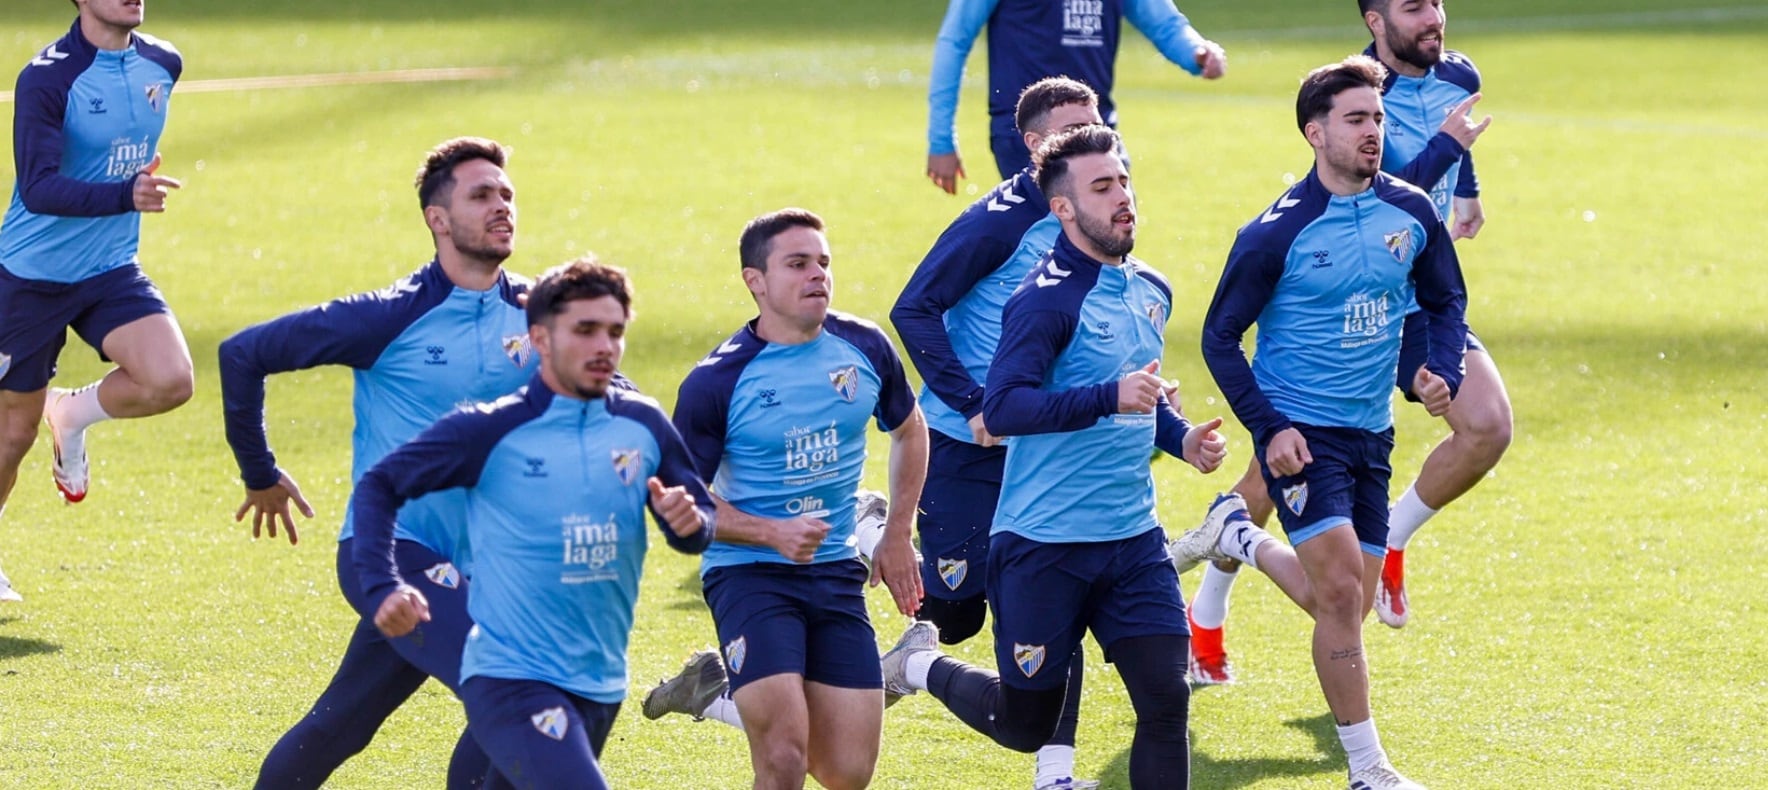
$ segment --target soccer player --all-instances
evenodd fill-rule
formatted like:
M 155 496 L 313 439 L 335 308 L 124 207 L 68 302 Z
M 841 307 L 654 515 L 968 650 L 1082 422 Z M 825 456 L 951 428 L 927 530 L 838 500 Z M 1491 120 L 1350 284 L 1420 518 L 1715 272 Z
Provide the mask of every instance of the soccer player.
M 158 174 L 160 141 L 173 87 L 182 72 L 182 55 L 168 43 L 135 31 L 145 17 L 143 0 L 77 0 L 78 17 L 68 33 L 30 59 L 18 77 L 14 99 L 15 187 L 0 230 L 0 420 L 0 511 L 14 486 L 20 464 L 37 437 L 39 419 L 48 421 L 52 440 L 54 484 L 67 503 L 83 501 L 90 483 L 84 432 L 90 425 L 109 418 L 140 418 L 167 412 L 190 400 L 195 382 L 186 341 L 162 294 L 142 270 L 139 259 L 141 213 L 165 211 L 170 190 L 180 187 L 178 180 Z M 75 390 L 48 389 L 69 326 L 115 367 L 97 382 Z M 5 575 L 0 573 L 0 601 L 22 600 Z
M 1036 157 L 1038 186 L 1061 225 L 1061 237 L 1002 308 L 1000 341 L 987 370 L 982 414 L 989 434 L 1010 437 L 990 543 L 986 588 L 993 613 L 998 674 L 943 656 L 933 645 L 901 644 L 883 657 L 887 690 L 905 694 L 927 689 L 964 722 L 1008 748 L 1031 753 L 1049 742 L 1063 710 L 1070 661 L 1089 627 L 1122 677 L 1138 719 L 1129 764 L 1135 788 L 1184 788 L 1188 783 L 1185 609 L 1157 515 L 1149 455 L 1156 447 L 1208 473 L 1218 467 L 1226 451 L 1215 420 L 1193 427 L 1169 404 L 1167 383 L 1157 377 L 1172 296 L 1165 278 L 1131 255 L 1136 228 L 1135 202 L 1115 131 L 1094 124 L 1045 140 Z
M 1474 238 L 1485 219 L 1469 149 L 1490 124 L 1490 116 L 1476 123 L 1468 113 L 1479 98 L 1480 78 L 1470 59 L 1442 46 L 1445 21 L 1441 0 L 1358 0 L 1373 42 L 1364 54 L 1378 59 L 1389 71 L 1383 90 L 1385 111 L 1383 169 L 1427 190 L 1440 216 L 1450 219 L 1451 239 Z M 1452 431 L 1428 456 L 1415 481 L 1391 507 L 1387 549 L 1375 604 L 1377 616 L 1391 627 L 1404 627 L 1411 612 L 1404 585 L 1404 552 L 1410 539 L 1430 516 L 1474 487 L 1495 466 L 1509 445 L 1512 430 L 1511 407 L 1495 362 L 1480 340 L 1469 332 L 1464 360 L 1465 384 L 1445 418 Z M 1193 602 L 1193 676 L 1213 683 L 1232 680 L 1222 630 L 1234 576 L 1232 562 L 1208 567 Z M 1418 400 L 1411 388 L 1411 376 L 1424 362 L 1423 320 L 1414 304 L 1407 316 L 1396 383 L 1408 400 Z M 1265 494 L 1255 463 L 1233 490 L 1242 495 L 1257 523 L 1266 523 L 1273 506 Z
M 1287 565 L 1299 561 L 1307 586 L 1298 601 L 1314 620 L 1312 650 L 1315 667 L 1348 758 L 1350 786 L 1355 790 L 1420 787 L 1395 772 L 1381 746 L 1372 715 L 1362 633 L 1386 539 L 1389 458 L 1393 444 L 1391 382 L 1400 359 L 1402 314 L 1414 298 L 1421 307 L 1426 363 L 1413 373 L 1412 389 L 1433 416 L 1447 412 L 1462 381 L 1465 292 L 1451 237 L 1425 192 L 1379 170 L 1383 151 L 1382 65 L 1358 54 L 1309 73 L 1297 94 L 1297 124 L 1316 157 L 1311 172 L 1239 231 L 1204 323 L 1203 349 L 1209 369 L 1237 416 L 1253 435 L 1267 491 L 1293 547 Z M 1221 518 L 1241 535 L 1261 533 L 1243 511 Z M 1281 546 L 1266 540 L 1259 546 L 1258 567 L 1275 567 Z M 1250 366 L 1240 344 L 1246 331 L 1257 323 L 1256 350 Z M 1239 497 L 1228 494 L 1216 508 L 1237 509 Z
M 350 296 L 249 327 L 221 342 L 219 359 L 227 434 L 247 492 L 235 520 L 251 514 L 254 537 L 266 528 L 273 539 L 280 524 L 292 545 L 298 538 L 290 503 L 308 518 L 314 515 L 293 476 L 278 465 L 267 441 L 264 414 L 266 376 L 333 363 L 353 368 L 355 381 L 352 480 L 357 480 L 381 458 L 463 402 L 493 399 L 514 390 L 531 377 L 534 364 L 526 314 L 517 301 L 530 284 L 502 267 L 513 251 L 516 223 L 515 191 L 504 169 L 507 149 L 488 139 L 464 137 L 445 141 L 428 153 L 415 178 L 418 200 L 435 246 L 435 257 L 417 271 L 382 290 Z M 367 746 L 383 721 L 431 676 L 458 692 L 462 648 L 471 624 L 467 610 L 467 560 L 459 544 L 467 497 L 450 490 L 410 502 L 399 511 L 395 553 L 403 576 L 424 587 L 432 617 L 410 636 L 388 640 L 372 624 L 373 609 L 351 564 L 355 535 L 354 511 L 346 514 L 337 538 L 338 582 L 345 599 L 361 616 L 331 682 L 306 716 L 278 741 L 262 764 L 260 788 L 318 787 L 344 761 Z M 486 761 L 477 743 L 463 733 L 449 770 L 449 787 L 471 787 L 485 775 Z
M 1127 20 L 1146 35 L 1167 59 L 1191 74 L 1214 80 L 1225 74 L 1227 63 L 1222 47 L 1202 37 L 1170 0 L 1098 0 L 1094 2 L 1039 0 L 951 0 L 936 39 L 930 76 L 927 176 L 940 188 L 953 195 L 965 173 L 956 143 L 954 122 L 965 61 L 978 35 L 987 26 L 991 148 L 1002 179 L 1011 178 L 1030 164 L 1030 152 L 1015 122 L 1015 102 L 1027 86 L 1048 76 L 1063 75 L 1080 80 L 1098 92 L 1100 113 L 1114 127 L 1118 121 L 1111 94 L 1123 20 Z
M 530 343 L 540 357 L 539 372 L 526 387 L 498 400 L 455 411 L 381 460 L 360 481 L 351 507 L 360 533 L 353 554 L 367 606 L 384 635 L 398 640 L 434 616 L 425 593 L 396 560 L 396 518 L 401 505 L 435 491 L 466 490 L 466 537 L 476 556 L 469 606 L 474 623 L 462 656 L 460 692 L 473 733 L 497 769 L 487 788 L 607 788 L 597 762 L 627 688 L 626 654 L 647 544 L 646 505 L 671 548 L 687 553 L 703 552 L 714 536 L 713 506 L 680 438 L 656 402 L 616 385 L 633 298 L 623 271 L 585 258 L 551 270 L 534 285 L 527 304 Z
M 907 282 L 890 316 L 924 382 L 919 401 L 930 426 L 928 481 L 922 492 L 918 521 L 924 590 L 918 618 L 934 623 L 942 644 L 959 644 L 981 631 L 988 605 L 985 587 L 990 526 L 1000 494 L 1006 447 L 983 426 L 983 384 L 1001 332 L 1001 308 L 1022 280 L 1052 247 L 1061 229 L 1028 165 L 964 210 L 941 235 Z M 1054 134 L 1101 121 L 1095 91 L 1075 79 L 1052 77 L 1035 82 L 1019 96 L 1015 117 L 1026 146 L 1033 150 Z M 1084 670 L 1082 650 L 1074 653 L 1061 723 L 1051 741 L 1038 751 L 1034 788 L 1088 788 L 1097 784 L 1073 778 L 1075 731 Z
M 927 430 L 894 347 L 875 324 L 829 309 L 834 291 L 830 250 L 821 217 L 801 209 L 785 209 L 751 219 L 738 241 L 742 278 L 757 303 L 758 315 L 696 365 L 680 385 L 674 418 L 702 477 L 712 480 L 720 533 L 702 561 L 703 590 L 715 621 L 734 704 L 749 743 L 756 788 L 802 788 L 807 773 L 827 788 L 861 788 L 870 781 L 878 755 L 884 699 L 875 635 L 865 610 L 864 587 L 868 574 L 853 544 L 855 495 L 865 461 L 867 423 L 874 418 L 891 437 L 887 523 L 873 558 L 872 583 L 885 582 L 899 611 L 912 615 L 924 593 L 912 541 L 912 519 L 926 472 Z

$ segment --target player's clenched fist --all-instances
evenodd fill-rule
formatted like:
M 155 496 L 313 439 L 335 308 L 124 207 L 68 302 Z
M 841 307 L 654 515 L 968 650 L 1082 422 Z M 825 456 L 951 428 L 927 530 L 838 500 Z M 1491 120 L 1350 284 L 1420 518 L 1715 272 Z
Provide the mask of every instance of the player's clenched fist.
M 388 638 L 397 638 L 410 633 L 421 622 L 428 622 L 430 618 L 429 605 L 422 593 L 412 586 L 402 584 L 381 603 L 374 616 L 375 625 Z
M 679 537 L 686 537 L 697 533 L 704 525 L 702 514 L 696 506 L 694 499 L 682 486 L 665 487 L 659 478 L 651 477 L 648 481 L 651 508 L 660 515 L 671 531 Z

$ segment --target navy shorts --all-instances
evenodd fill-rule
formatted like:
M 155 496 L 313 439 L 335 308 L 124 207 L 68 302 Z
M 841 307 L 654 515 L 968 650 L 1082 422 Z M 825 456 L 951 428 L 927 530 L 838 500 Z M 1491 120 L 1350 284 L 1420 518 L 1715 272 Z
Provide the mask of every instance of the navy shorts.
M 841 688 L 882 689 L 882 678 L 875 633 L 869 621 L 863 589 L 869 573 L 861 561 L 855 559 L 805 565 L 758 563 L 714 568 L 704 576 L 704 593 L 716 626 L 732 691 L 758 679 L 785 673 L 801 675 L 805 680 Z
M 467 581 L 449 560 L 419 542 L 398 539 L 395 543 L 395 561 L 402 579 L 423 593 L 429 605 L 431 618 L 404 636 L 385 640 L 400 657 L 450 688 L 458 691 L 462 656 L 467 636 L 474 624 L 467 611 Z M 353 558 L 353 537 L 338 543 L 339 584 L 345 598 L 371 628 L 375 612 L 367 610 Z
M 1421 402 L 1412 391 L 1412 383 L 1417 370 L 1427 362 L 1427 334 L 1425 312 L 1415 310 L 1404 318 L 1400 359 L 1396 374 L 1396 385 L 1408 401 Z M 1463 355 L 1468 351 L 1487 351 L 1470 327 L 1466 334 Z
M 1104 649 L 1107 662 L 1112 661 L 1112 648 L 1120 639 L 1156 635 L 1190 636 L 1185 608 L 1163 530 L 1158 528 L 1121 540 L 1093 543 L 1043 543 L 1005 532 L 992 535 L 988 582 L 1000 679 L 1006 685 L 1025 690 L 1050 690 L 1067 684 L 1070 660 L 1087 628 Z
M 56 373 L 57 358 L 66 341 L 66 331 L 70 326 L 88 345 L 99 350 L 101 360 L 110 361 L 102 352 L 102 342 L 112 330 L 147 316 L 172 312 L 158 289 L 136 264 L 129 264 L 72 284 L 19 278 L 0 267 L 0 337 L 0 389 L 24 393 L 44 389 Z
M 985 594 L 990 529 L 1000 492 L 1005 456 L 1005 446 L 985 448 L 932 431 L 926 481 L 920 498 L 918 518 L 923 584 L 927 596 L 944 600 L 966 600 Z
M 467 680 L 459 691 L 468 717 L 468 730 L 486 753 L 499 777 L 487 783 L 487 787 L 604 789 L 609 786 L 597 763 L 621 704 L 597 703 L 541 681 L 504 679 L 476 676 Z
M 1378 433 L 1354 428 L 1297 425 L 1313 459 L 1298 475 L 1274 477 L 1264 462 L 1266 447 L 1255 447 L 1263 479 L 1280 521 L 1292 544 L 1296 546 L 1330 529 L 1347 524 L 1352 525 L 1364 552 L 1378 557 L 1384 556 L 1388 529 L 1388 490 L 1392 472 L 1390 462 L 1395 437 L 1392 428 Z

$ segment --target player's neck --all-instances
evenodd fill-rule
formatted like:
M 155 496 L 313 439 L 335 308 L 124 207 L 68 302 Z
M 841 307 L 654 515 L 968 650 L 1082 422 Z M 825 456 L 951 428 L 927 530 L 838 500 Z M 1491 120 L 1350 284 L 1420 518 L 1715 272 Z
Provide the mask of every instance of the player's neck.
M 83 14 L 80 18 L 80 28 L 82 36 L 99 50 L 118 51 L 126 49 L 129 45 L 132 28 L 113 25 Z
M 502 272 L 501 261 L 490 261 L 448 250 L 438 250 L 437 259 L 447 277 L 458 287 L 469 290 L 478 291 L 488 290 L 496 285 Z
M 784 345 L 797 345 L 810 342 L 816 339 L 822 332 L 822 325 L 820 321 L 805 326 L 783 316 L 763 312 L 758 315 L 754 328 L 755 334 L 763 340 L 771 344 Z
M 1092 260 L 1105 266 L 1118 266 L 1124 264 L 1125 256 L 1112 257 L 1105 254 L 1081 232 L 1069 233 L 1067 226 L 1064 226 L 1064 233 L 1077 250 Z

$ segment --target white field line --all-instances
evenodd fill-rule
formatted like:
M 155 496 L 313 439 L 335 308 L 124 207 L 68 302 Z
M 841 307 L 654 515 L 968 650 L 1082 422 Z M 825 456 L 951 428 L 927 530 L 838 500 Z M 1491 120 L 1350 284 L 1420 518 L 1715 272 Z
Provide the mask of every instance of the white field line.
M 361 72 L 330 73 L 181 81 L 175 89 L 178 94 L 241 91 L 290 88 L 331 87 L 329 86 L 485 80 L 504 78 L 514 74 L 516 69 L 509 67 L 475 67 L 471 68 L 440 68 Z M 13 91 L 2 91 L 0 95 L 0 102 L 10 102 L 13 98 Z

